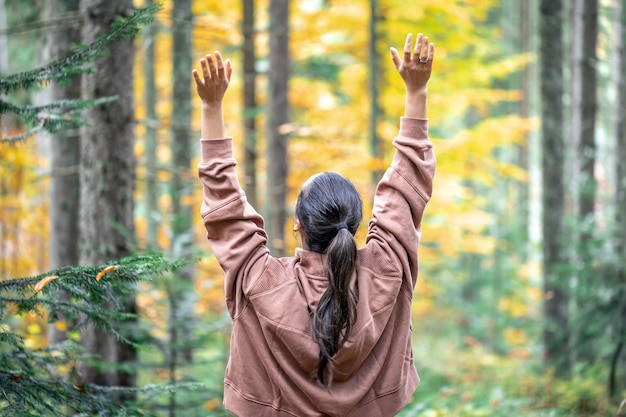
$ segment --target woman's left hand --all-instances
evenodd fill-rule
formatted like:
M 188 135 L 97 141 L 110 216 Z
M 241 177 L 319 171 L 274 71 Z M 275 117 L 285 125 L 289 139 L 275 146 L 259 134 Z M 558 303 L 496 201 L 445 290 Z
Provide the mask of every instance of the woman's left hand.
M 215 59 L 209 54 L 200 60 L 201 70 L 202 68 L 203 78 L 200 78 L 198 71 L 194 69 L 192 73 L 195 81 L 197 94 L 206 105 L 221 105 L 224 96 L 229 84 L 232 71 L 230 59 L 223 60 L 219 51 L 215 51 L 214 55 Z

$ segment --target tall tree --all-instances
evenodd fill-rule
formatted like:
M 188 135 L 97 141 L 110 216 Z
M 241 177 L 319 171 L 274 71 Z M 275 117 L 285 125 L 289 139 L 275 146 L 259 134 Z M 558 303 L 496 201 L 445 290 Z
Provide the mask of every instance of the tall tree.
M 194 153 L 192 149 L 191 124 L 191 92 L 192 84 L 190 68 L 192 67 L 192 32 L 193 20 L 191 0 L 174 0 L 172 14 L 173 53 L 172 58 L 173 69 L 172 144 L 173 172 L 171 184 L 172 208 L 172 228 L 171 251 L 177 256 L 189 254 L 193 241 L 191 202 L 192 187 L 191 162 Z M 192 351 L 190 345 L 190 339 L 192 334 L 193 314 L 192 303 L 186 300 L 192 292 L 193 268 L 189 266 L 179 271 L 170 288 L 170 334 L 171 342 L 169 356 L 169 364 L 173 380 L 178 360 L 178 352 L 182 350 L 183 356 L 187 361 L 192 361 Z
M 7 34 L 0 34 L 0 75 L 8 73 L 8 49 Z M 5 10 L 6 6 L 6 0 L 0 0 L 0 28 L 7 28 L 7 14 Z
M 173 54 L 172 58 L 173 70 L 172 125 L 172 141 L 171 145 L 174 168 L 171 185 L 173 226 L 173 245 L 181 245 L 175 250 L 185 252 L 191 245 L 192 240 L 191 221 L 191 208 L 185 198 L 191 195 L 192 185 L 190 175 L 192 154 L 191 121 L 191 73 L 188 69 L 192 67 L 191 41 L 192 17 L 191 0 L 176 0 L 173 2 L 172 17 Z
M 572 139 L 570 169 L 573 180 L 572 199 L 573 212 L 579 220 L 578 227 L 573 231 L 576 250 L 573 256 L 580 260 L 584 267 L 577 276 L 578 288 L 575 298 L 577 305 L 582 309 L 589 304 L 589 296 L 598 284 L 597 279 L 592 272 L 593 267 L 592 244 L 595 216 L 596 183 L 594 173 L 596 147 L 595 142 L 595 130 L 597 101 L 596 48 L 598 32 L 598 0 L 575 0 L 572 5 L 572 40 L 571 117 L 571 135 Z M 593 360 L 594 341 L 598 339 L 597 335 L 589 333 L 594 327 L 585 320 L 576 320 L 579 324 L 572 326 L 576 349 L 575 353 L 588 362 Z
M 624 163 L 626 156 L 626 0 L 617 0 L 616 5 L 616 12 L 615 25 L 616 31 L 615 46 L 616 53 L 615 58 L 614 79 L 617 85 L 617 104 L 615 114 L 616 127 L 615 144 L 616 155 L 615 172 L 616 185 L 615 206 L 615 244 L 617 260 L 616 283 L 621 284 L 622 288 L 626 288 L 626 211 L 622 208 L 626 207 L 626 167 Z M 618 368 L 626 368 L 626 324 L 622 319 L 616 328 L 616 345 L 611 356 L 611 365 L 608 382 L 608 392 L 610 399 L 620 392 L 620 385 L 618 377 Z M 621 318 L 626 314 L 626 305 L 623 289 L 620 295 L 619 291 L 617 300 L 621 300 Z M 621 387 L 626 386 L 626 381 L 622 377 Z M 622 401 L 622 407 L 626 403 Z
M 78 128 L 62 131 L 52 136 L 50 144 L 50 166 L 52 174 L 50 188 L 50 221 L 49 252 L 51 269 L 56 269 L 69 265 L 77 265 L 79 260 L 78 243 L 79 191 L 80 187 L 78 171 L 80 156 L 80 138 Z M 48 31 L 46 50 L 47 62 L 70 54 L 72 46 L 80 42 L 80 25 L 64 26 Z M 66 84 L 53 83 L 49 89 L 52 101 L 59 101 L 67 99 L 77 99 L 81 98 L 80 76 L 75 76 Z M 79 0 L 46 0 L 44 15 L 51 20 L 62 14 L 70 12 L 79 13 Z M 65 332 L 54 325 L 50 325 L 48 330 L 49 344 L 56 344 L 66 339 Z M 60 294 L 60 299 L 67 299 L 67 294 Z
M 532 170 L 530 154 L 531 150 L 532 133 L 530 132 L 525 135 L 526 140 L 522 145 L 518 147 L 518 165 L 529 172 L 529 183 L 520 187 L 518 200 L 522 213 L 523 218 L 521 220 L 522 228 L 522 238 L 527 241 L 532 234 L 529 227 L 532 227 L 531 202 L 530 188 L 532 180 L 531 170 Z M 534 49 L 533 44 L 536 34 L 536 20 L 533 12 L 535 5 L 533 1 L 522 1 L 517 3 L 519 14 L 519 32 L 520 48 L 522 53 L 527 54 L 532 53 Z M 523 68 L 520 81 L 522 93 L 522 97 L 520 101 L 520 115 L 526 118 L 531 117 L 531 113 L 533 98 L 533 71 L 535 67 L 533 63 L 530 63 Z
M 256 170 L 257 148 L 256 115 L 257 111 L 256 92 L 256 72 L 255 68 L 256 58 L 256 54 L 254 42 L 255 35 L 254 18 L 254 0 L 243 0 L 243 18 L 242 22 L 243 44 L 243 94 L 244 144 L 244 186 L 248 201 L 255 207 L 257 203 L 257 197 L 256 193 L 257 181 Z
M 540 53 L 541 105 L 542 126 L 541 130 L 542 140 L 542 206 L 544 298 L 544 311 L 546 323 L 543 333 L 545 359 L 548 365 L 554 367 L 558 375 L 565 375 L 569 367 L 568 330 L 568 294 L 564 279 L 559 270 L 564 261 L 564 253 L 560 240 L 563 233 L 564 195 L 563 167 L 564 163 L 563 116 L 563 93 L 564 87 L 562 63 L 563 50 L 562 33 L 562 0 L 540 0 L 540 36 L 541 42 Z
M 145 52 L 145 57 L 143 63 L 145 90 L 144 98 L 145 98 L 146 117 L 145 124 L 146 128 L 145 147 L 146 169 L 145 196 L 145 213 L 147 224 L 147 246 L 154 248 L 158 247 L 158 197 L 157 174 L 157 139 L 158 121 L 156 113 L 155 49 L 155 42 L 156 26 L 153 24 L 146 27 L 144 44 Z M 147 7 L 153 4 L 153 0 L 146 0 L 145 5 Z
M 621 267 L 621 280 L 626 283 L 626 211 L 622 209 L 626 206 L 626 164 L 623 163 L 626 161 L 626 0 L 622 0 L 621 9 L 621 42 L 619 50 L 618 95 L 618 104 L 616 146 L 617 151 L 616 176 L 616 182 L 617 186 L 616 195 L 616 209 L 618 236 L 618 244 L 616 245 L 620 259 L 618 263 Z
M 267 120 L 267 204 L 268 208 L 267 227 L 269 238 L 268 245 L 274 256 L 283 256 L 285 252 L 285 234 L 287 183 L 288 166 L 287 159 L 287 151 L 288 133 L 286 127 L 288 120 L 288 108 L 289 50 L 289 0 L 270 0 L 270 43 L 268 81 Z
M 80 264 L 93 265 L 130 255 L 135 233 L 133 221 L 135 173 L 134 142 L 134 83 L 133 72 L 134 52 L 133 39 L 128 38 L 111 45 L 108 55 L 96 59 L 94 73 L 82 75 L 82 95 L 86 100 L 106 96 L 117 96 L 116 100 L 104 106 L 99 106 L 85 110 L 84 119 L 87 123 L 81 130 L 80 198 Z M 133 365 L 137 357 L 136 349 L 131 345 L 122 343 L 92 325 L 88 325 L 81 333 L 81 342 L 88 353 L 100 355 L 106 361 L 125 365 L 118 371 L 104 371 L 100 368 L 93 368 L 84 363 L 79 366 L 79 377 L 82 382 L 109 385 L 134 386 L 137 381 Z M 83 23 L 82 36 L 83 43 L 89 43 L 110 30 L 112 24 L 116 19 L 130 15 L 133 9 L 132 0 L 84 0 L 79 3 Z M 136 305 L 133 297 L 123 300 L 126 312 L 136 313 Z M 121 332 L 130 339 L 132 333 L 127 328 Z M 134 323 L 123 323 L 129 327 Z
M 581 166 L 581 181 L 578 201 L 581 218 L 586 222 L 593 223 L 596 194 L 596 184 L 594 173 L 596 146 L 595 141 L 595 132 L 597 101 L 597 55 L 596 51 L 598 34 L 598 0 L 584 0 L 583 21 L 582 58 L 580 62 L 581 67 L 582 83 L 581 124 L 579 146 L 579 154 Z
M 377 46 L 380 41 L 380 27 L 379 23 L 384 17 L 380 10 L 380 3 L 376 0 L 370 0 L 370 22 L 369 29 L 370 33 L 369 46 L 369 66 L 370 74 L 369 78 L 370 98 L 370 155 L 376 159 L 382 159 L 383 155 L 382 142 L 380 139 L 378 131 L 378 123 L 382 116 L 378 86 L 382 78 L 381 73 L 380 57 Z M 372 171 L 371 183 L 375 186 L 378 182 L 383 172 L 379 169 Z

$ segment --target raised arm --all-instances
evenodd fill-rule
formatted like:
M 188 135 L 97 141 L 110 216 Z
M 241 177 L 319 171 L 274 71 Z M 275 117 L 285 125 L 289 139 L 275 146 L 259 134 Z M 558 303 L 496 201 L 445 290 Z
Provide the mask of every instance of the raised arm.
M 428 38 L 419 33 L 414 50 L 412 46 L 412 34 L 407 34 L 402 59 L 395 48 L 391 48 L 391 56 L 396 67 L 405 84 L 406 92 L 404 116 L 401 120 L 399 132 L 393 143 L 396 150 L 392 163 L 377 186 L 372 215 L 366 240 L 366 250 L 371 251 L 368 255 L 380 260 L 380 264 L 396 268 L 404 278 L 403 287 L 407 294 L 411 295 L 417 278 L 418 265 L 417 258 L 420 235 L 421 223 L 425 208 L 431 196 L 436 163 L 431 141 L 428 136 L 427 102 L 427 84 L 431 74 L 434 55 L 434 44 L 429 44 Z
M 215 51 L 215 62 L 212 56 L 208 54 L 200 60 L 201 69 L 203 74 L 203 78 L 201 78 L 197 70 L 192 71 L 196 86 L 197 93 L 202 102 L 201 113 L 201 137 L 205 140 L 225 138 L 222 104 L 224 96 L 229 84 L 232 71 L 232 67 L 229 58 L 224 62 L 219 51 Z
M 427 118 L 427 84 L 432 72 L 432 66 L 434 58 L 434 44 L 429 42 L 428 38 L 419 33 L 412 54 L 412 34 L 408 33 L 406 38 L 403 50 L 403 59 L 401 59 L 398 52 L 394 47 L 390 48 L 392 59 L 400 75 L 404 81 L 406 86 L 405 109 L 404 117 L 417 118 Z

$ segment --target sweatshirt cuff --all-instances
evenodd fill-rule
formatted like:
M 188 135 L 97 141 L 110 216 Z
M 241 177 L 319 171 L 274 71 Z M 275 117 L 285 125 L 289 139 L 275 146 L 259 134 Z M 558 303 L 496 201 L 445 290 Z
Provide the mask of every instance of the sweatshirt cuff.
M 232 158 L 233 154 L 232 145 L 232 136 L 220 139 L 213 139 L 209 140 L 203 139 L 200 140 L 201 148 L 201 163 L 210 163 L 211 161 Z
M 406 137 L 418 139 L 428 139 L 428 118 L 417 118 L 401 117 L 400 126 L 399 137 Z

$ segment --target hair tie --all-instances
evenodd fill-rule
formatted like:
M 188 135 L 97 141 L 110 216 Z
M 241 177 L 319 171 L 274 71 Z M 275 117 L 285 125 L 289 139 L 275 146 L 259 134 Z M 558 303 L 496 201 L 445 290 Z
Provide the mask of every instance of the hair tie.
M 346 223 L 347 222 L 341 222 L 336 225 L 336 230 L 338 231 L 342 229 L 347 229 L 348 227 Z

